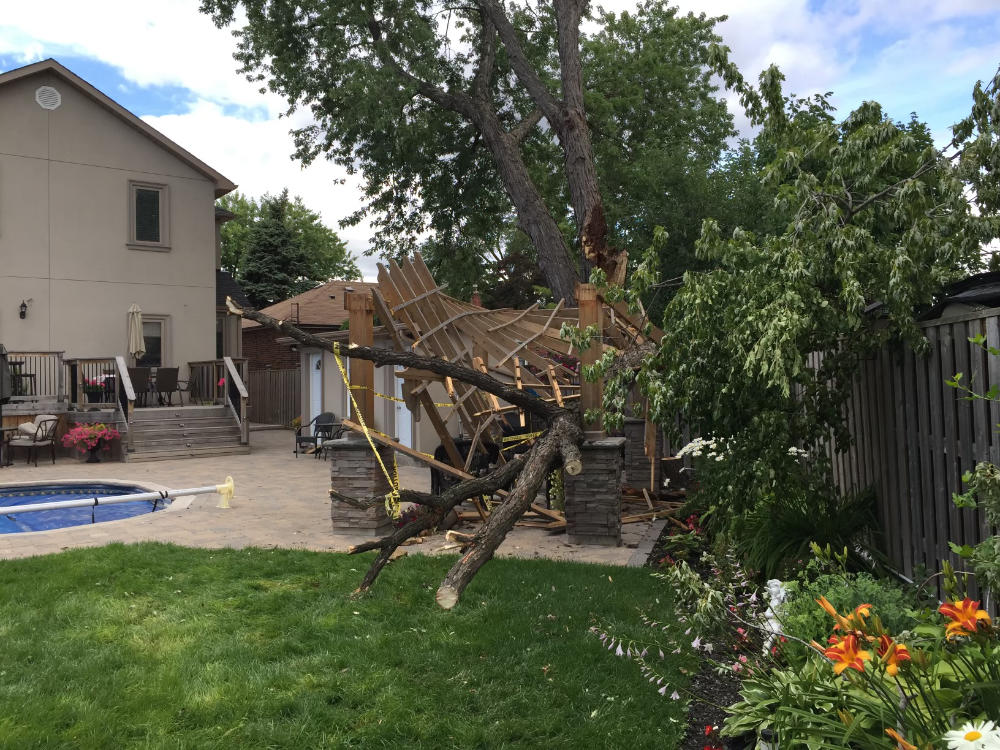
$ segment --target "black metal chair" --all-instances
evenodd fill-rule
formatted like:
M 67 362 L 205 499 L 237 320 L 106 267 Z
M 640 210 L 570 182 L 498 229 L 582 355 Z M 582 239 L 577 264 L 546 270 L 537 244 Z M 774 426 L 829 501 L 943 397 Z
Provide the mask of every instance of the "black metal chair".
M 181 383 L 178 379 L 179 368 L 174 367 L 170 368 L 161 367 L 157 369 L 155 386 L 158 394 L 158 401 L 162 405 L 164 394 L 166 394 L 168 406 L 172 406 L 172 393 L 177 391 L 180 404 L 183 407 L 183 401 Z
M 322 445 L 325 440 L 330 440 L 340 436 L 344 431 L 334 413 L 330 412 L 323 412 L 316 417 L 307 424 L 299 427 L 296 431 L 294 452 L 297 458 L 300 446 L 310 446 L 318 459 L 322 453 Z M 312 428 L 312 434 L 308 435 L 302 433 L 308 428 Z
M 54 415 L 38 415 L 31 424 L 19 425 L 19 433 L 7 443 L 8 450 L 19 448 L 25 449 L 27 454 L 27 463 L 31 463 L 33 458 L 36 468 L 39 448 L 49 447 L 52 463 L 55 464 L 55 436 L 60 419 Z
M 141 406 L 145 406 L 147 401 L 148 394 L 151 382 L 151 368 L 147 367 L 129 367 L 127 369 L 137 400 Z

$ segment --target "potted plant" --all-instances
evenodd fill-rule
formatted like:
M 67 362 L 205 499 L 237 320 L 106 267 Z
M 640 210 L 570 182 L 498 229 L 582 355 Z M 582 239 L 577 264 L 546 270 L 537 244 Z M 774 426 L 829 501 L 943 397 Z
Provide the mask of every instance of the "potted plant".
M 101 449 L 110 450 L 110 441 L 120 438 L 120 432 L 113 427 L 102 423 L 86 424 L 77 423 L 63 436 L 62 440 L 64 447 L 73 447 L 81 453 L 89 452 L 88 463 L 101 462 L 97 454 Z
M 103 400 L 103 395 L 105 388 L 103 381 L 97 378 L 89 378 L 84 380 L 83 385 L 83 392 L 86 394 L 88 403 L 101 403 Z

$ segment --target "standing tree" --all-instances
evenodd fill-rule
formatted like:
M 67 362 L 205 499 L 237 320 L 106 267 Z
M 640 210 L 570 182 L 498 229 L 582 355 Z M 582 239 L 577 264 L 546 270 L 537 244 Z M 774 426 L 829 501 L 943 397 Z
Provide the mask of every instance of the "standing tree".
M 294 295 L 296 289 L 306 269 L 306 262 L 300 241 L 294 235 L 287 223 L 288 203 L 287 189 L 276 197 L 265 197 L 262 201 L 259 218 L 252 226 L 248 234 L 246 251 L 243 261 L 243 271 L 239 279 L 248 299 L 257 307 L 264 307 Z
M 556 139 L 568 205 L 572 206 L 576 241 L 587 265 L 603 270 L 611 281 L 623 283 L 627 269 L 627 252 L 609 245 L 609 225 L 599 185 L 585 104 L 580 27 L 586 0 L 555 0 L 552 6 L 506 6 L 499 0 L 482 0 L 463 6 L 413 0 L 391 3 L 266 0 L 203 0 L 202 8 L 221 26 L 234 22 L 237 7 L 244 6 L 248 23 L 238 31 L 243 71 L 287 97 L 291 108 L 308 106 L 316 123 L 296 132 L 298 155 L 308 161 L 323 152 L 352 171 L 360 168 L 366 178 L 366 194 L 374 207 L 406 204 L 434 174 L 433 163 L 476 158 L 473 146 L 485 149 L 515 211 L 519 227 L 530 237 L 547 283 L 556 297 L 573 300 L 582 265 L 559 227 L 563 212 L 553 214 L 521 148 L 543 120 Z M 483 179 L 493 174 L 478 164 L 469 169 L 471 179 Z M 405 168 L 407 159 L 423 166 L 418 173 Z M 424 227 L 412 225 L 414 235 Z
M 300 293 L 332 279 L 361 279 L 361 274 L 356 261 L 336 232 L 323 224 L 319 215 L 305 206 L 301 198 L 297 196 L 288 201 L 286 189 L 283 213 L 283 221 L 292 242 L 301 252 L 301 264 L 287 269 L 293 280 L 279 286 L 286 292 L 279 300 Z M 243 283 L 247 282 L 246 274 L 255 272 L 247 265 L 254 229 L 264 217 L 266 206 L 277 199 L 267 196 L 258 199 L 235 192 L 220 199 L 218 205 L 234 214 L 234 218 L 224 224 L 221 231 L 222 267 Z M 259 268 L 263 261 L 255 257 L 253 264 Z

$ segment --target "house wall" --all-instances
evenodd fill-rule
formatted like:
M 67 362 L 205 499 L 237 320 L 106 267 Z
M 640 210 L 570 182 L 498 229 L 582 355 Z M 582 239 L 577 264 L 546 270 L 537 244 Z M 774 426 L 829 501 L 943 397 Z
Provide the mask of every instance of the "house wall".
M 166 364 L 184 367 L 187 362 L 215 358 L 215 248 L 214 183 L 105 109 L 61 77 L 45 72 L 0 86 L 0 341 L 11 351 L 62 350 L 68 358 L 123 355 L 127 348 L 127 307 L 135 301 L 146 314 L 167 318 Z M 160 251 L 132 249 L 129 245 L 129 180 L 167 185 L 169 193 L 169 250 Z M 43 110 L 34 100 L 35 90 L 44 84 L 56 88 L 63 98 L 60 108 Z M 30 300 L 26 319 L 18 319 L 20 301 Z

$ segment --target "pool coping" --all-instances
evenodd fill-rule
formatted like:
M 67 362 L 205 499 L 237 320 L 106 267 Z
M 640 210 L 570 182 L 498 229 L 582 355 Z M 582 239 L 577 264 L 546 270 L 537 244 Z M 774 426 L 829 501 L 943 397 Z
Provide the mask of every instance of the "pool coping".
M 10 482 L 0 482 L 0 490 L 20 487 L 72 485 L 85 484 L 97 484 L 141 489 L 150 492 L 167 491 L 174 488 L 146 480 L 129 481 L 118 479 L 110 480 L 89 477 L 85 478 L 69 478 L 40 481 Z M 57 534 L 82 528 L 105 527 L 132 522 L 149 517 L 159 517 L 158 513 L 168 513 L 187 510 L 198 495 L 171 499 L 170 503 L 157 513 L 143 513 L 135 516 L 96 523 L 30 531 L 20 531 L 13 534 L 2 534 L 0 538 L 8 536 L 26 537 L 30 535 Z

